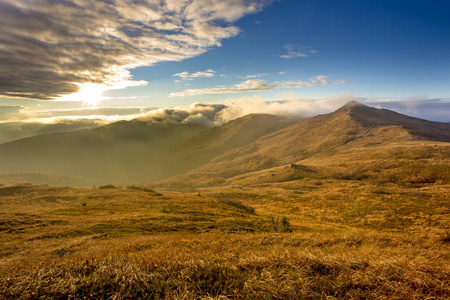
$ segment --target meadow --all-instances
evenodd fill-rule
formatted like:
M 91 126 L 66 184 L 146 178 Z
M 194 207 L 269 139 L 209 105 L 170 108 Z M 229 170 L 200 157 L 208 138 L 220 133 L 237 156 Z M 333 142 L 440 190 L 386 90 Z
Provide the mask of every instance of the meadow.
M 74 188 L 31 185 L 0 186 L 1 217 L 0 222 L 0 296 L 6 299 L 339 299 L 448 299 L 450 295 L 450 203 L 448 199 L 450 186 L 447 182 L 419 183 L 381 182 L 368 179 L 304 178 L 280 182 L 199 188 L 191 192 L 182 192 L 110 185 L 93 188 Z

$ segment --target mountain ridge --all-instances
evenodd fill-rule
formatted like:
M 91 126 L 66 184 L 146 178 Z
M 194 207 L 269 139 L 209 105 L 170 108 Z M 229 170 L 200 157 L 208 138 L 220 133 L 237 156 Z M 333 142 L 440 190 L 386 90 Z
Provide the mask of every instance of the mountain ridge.
M 93 181 L 102 183 L 110 181 L 147 182 L 163 180 L 170 178 L 202 178 L 211 177 L 213 182 L 223 182 L 228 178 L 242 174 L 290 164 L 305 160 L 312 160 L 326 157 L 372 147 L 378 147 L 400 143 L 419 143 L 450 142 L 450 124 L 429 121 L 403 115 L 389 110 L 373 108 L 357 102 L 350 102 L 334 112 L 309 118 L 298 120 L 267 114 L 251 114 L 210 129 L 197 125 L 150 124 L 137 120 L 119 122 L 93 129 L 33 137 L 0 145 L 0 157 L 1 173 L 20 173 L 29 172 L 62 174 L 66 176 L 91 177 Z

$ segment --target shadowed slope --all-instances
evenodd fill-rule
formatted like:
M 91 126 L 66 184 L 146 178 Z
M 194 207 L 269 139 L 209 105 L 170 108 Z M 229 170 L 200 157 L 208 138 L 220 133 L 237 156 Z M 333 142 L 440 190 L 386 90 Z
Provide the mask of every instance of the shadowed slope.
M 252 114 L 229 122 L 219 127 L 216 127 L 192 137 L 178 144 L 173 147 L 167 160 L 163 161 L 160 165 L 158 174 L 153 174 L 153 178 L 169 177 L 174 175 L 183 173 L 205 164 L 231 150 L 247 146 L 259 138 L 292 124 L 293 120 L 278 116 L 266 114 Z
M 136 120 L 131 121 L 122 121 L 94 129 L 63 133 L 43 135 L 24 139 L 0 145 L 0 172 L 5 173 L 35 172 L 44 173 L 53 173 L 74 176 L 81 176 L 94 179 L 96 183 L 114 180 L 124 180 L 138 173 L 147 172 L 149 167 L 158 162 L 166 155 L 168 147 L 208 128 L 198 125 L 158 123 L 149 123 Z

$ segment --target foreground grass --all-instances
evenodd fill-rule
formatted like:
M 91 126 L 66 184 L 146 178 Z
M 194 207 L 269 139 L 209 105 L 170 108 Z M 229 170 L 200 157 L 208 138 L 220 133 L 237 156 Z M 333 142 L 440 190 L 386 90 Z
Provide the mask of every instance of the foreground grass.
M 305 179 L 266 185 L 241 187 L 237 186 L 203 189 L 194 193 L 157 193 L 139 189 L 80 189 L 28 186 L 9 186 L 0 188 L 0 299 L 277 299 L 450 299 L 450 252 L 448 235 L 450 204 L 447 197 L 449 185 L 426 185 L 410 186 L 359 181 Z M 294 233 L 271 233 L 270 215 L 288 216 Z
M 37 299 L 41 297 L 61 299 L 77 298 L 118 299 L 150 298 L 159 299 L 196 299 L 200 298 L 261 299 L 373 299 L 377 298 L 402 299 L 448 299 L 450 295 L 450 274 L 448 245 L 419 238 L 408 238 L 394 234 L 375 234 L 356 232 L 334 235 L 297 233 L 289 234 L 260 233 L 246 234 L 226 234 L 168 235 L 99 241 L 88 250 L 80 250 L 62 257 L 56 257 L 36 263 L 30 258 L 16 262 L 27 267 L 19 271 L 3 269 L 0 287 L 3 297 L 9 299 Z

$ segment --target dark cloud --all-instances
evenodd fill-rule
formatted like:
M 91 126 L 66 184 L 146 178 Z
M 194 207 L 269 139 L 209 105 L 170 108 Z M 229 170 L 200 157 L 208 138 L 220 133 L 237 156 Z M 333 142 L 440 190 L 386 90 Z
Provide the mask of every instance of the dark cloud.
M 0 95 L 45 100 L 76 92 L 82 84 L 93 83 L 122 87 L 145 84 L 145 82 L 136 82 L 132 80 L 129 70 L 139 66 L 146 66 L 163 61 L 176 61 L 199 55 L 211 47 L 220 45 L 220 40 L 237 35 L 240 30 L 230 24 L 245 15 L 259 10 L 272 0 L 170 0 L 162 1 L 144 0 L 140 1 L 130 0 L 99 1 L 93 0 L 1 0 L 0 6 Z

